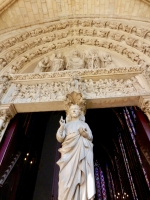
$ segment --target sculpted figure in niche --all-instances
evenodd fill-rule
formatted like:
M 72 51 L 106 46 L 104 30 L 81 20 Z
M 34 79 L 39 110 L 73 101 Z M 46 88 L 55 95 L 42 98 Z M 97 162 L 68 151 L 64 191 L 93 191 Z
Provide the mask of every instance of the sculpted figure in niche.
M 107 38 L 109 33 L 109 31 L 95 31 L 96 35 L 96 36 L 104 38 Z
M 100 60 L 99 59 L 99 55 L 98 57 L 97 53 L 93 52 L 95 53 L 90 53 L 90 52 L 85 56 L 86 60 L 86 68 L 91 69 L 96 69 L 101 67 Z
M 50 69 L 51 73 L 53 71 L 59 71 L 64 70 L 65 66 L 64 67 L 65 63 L 65 60 L 61 53 L 57 53 L 59 54 L 56 54 L 52 62 L 52 65 Z
M 118 29 L 118 24 L 115 22 L 106 22 L 106 26 L 112 29 Z
M 85 63 L 84 62 L 84 58 L 81 57 L 77 50 L 74 50 L 74 51 L 68 60 L 66 67 L 67 70 L 80 69 L 84 68 Z
M 136 77 L 131 77 L 131 79 L 129 80 L 131 80 L 133 85 L 137 92 L 146 92 L 144 87 L 142 87 L 142 86 L 138 81 Z
M 94 27 L 99 27 L 104 28 L 106 23 L 105 21 L 93 21 L 92 24 Z
M 66 114 L 67 112 L 66 123 L 61 116 L 60 123 L 60 127 L 57 132 L 56 136 L 58 141 L 62 143 L 62 148 L 58 149 L 61 154 L 61 157 L 57 163 L 60 167 L 59 178 L 59 191 L 58 200 L 94 200 L 95 190 L 93 159 L 93 147 L 92 140 L 93 138 L 92 133 L 87 123 L 85 123 L 84 110 L 85 112 L 85 102 L 81 94 L 73 92 L 67 96 L 67 109 Z
M 142 28 L 133 27 L 131 31 L 131 33 L 132 33 L 140 37 L 144 37 L 147 31 L 148 30 L 146 30 Z
M 102 62 L 102 67 L 106 67 L 104 68 L 109 67 L 116 67 L 116 66 L 113 61 L 111 55 L 108 53 L 102 55 L 102 60 L 101 58 Z
M 107 54 L 103 55 L 102 62 L 103 60 L 103 67 L 106 67 L 104 68 L 109 67 L 116 67 L 116 66 L 113 61 L 111 55 L 109 53 L 105 53 Z
M 2 58 L 0 58 L 0 70 L 4 68 L 2 67 L 5 67 L 7 64 L 6 60 Z
M 34 70 L 34 73 L 37 73 L 49 71 L 49 70 L 51 66 L 51 62 L 48 57 L 44 57 L 38 64 Z

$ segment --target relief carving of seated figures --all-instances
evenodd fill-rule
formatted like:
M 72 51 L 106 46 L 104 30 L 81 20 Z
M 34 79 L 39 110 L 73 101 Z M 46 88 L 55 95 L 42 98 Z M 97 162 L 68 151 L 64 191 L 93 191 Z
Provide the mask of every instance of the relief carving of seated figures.
M 51 66 L 51 62 L 49 58 L 48 57 L 44 57 L 41 61 L 39 61 L 38 65 L 36 67 L 33 72 L 36 73 L 45 72 L 49 71 L 49 70 Z
M 108 53 L 107 53 L 103 55 L 101 61 L 102 59 L 103 65 L 103 67 L 107 68 L 105 67 L 110 67 L 115 68 L 116 66 L 112 59 L 111 55 Z
M 49 71 L 51 72 L 56 71 L 60 71 L 65 69 L 65 60 L 64 56 L 60 53 L 59 53 L 57 54 L 56 54 L 52 62 L 52 63 L 51 67 Z
M 81 57 L 77 50 L 74 50 L 74 51 L 70 57 L 69 57 L 66 67 L 67 71 L 68 70 L 83 69 L 85 66 L 84 58 Z
M 94 69 L 101 68 L 101 62 L 98 55 L 96 54 L 98 53 L 93 53 L 89 52 L 86 56 L 85 54 L 86 64 L 86 68 L 90 69 Z

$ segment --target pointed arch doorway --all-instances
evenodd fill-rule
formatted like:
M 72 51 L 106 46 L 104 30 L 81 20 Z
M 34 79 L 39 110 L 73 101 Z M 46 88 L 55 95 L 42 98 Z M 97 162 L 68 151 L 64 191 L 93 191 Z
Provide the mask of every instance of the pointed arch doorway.
M 95 200 L 112 199 L 142 199 L 144 200 L 149 198 L 149 191 L 143 169 L 147 172 L 146 161 L 143 157 L 137 136 L 139 134 L 138 130 L 142 133 L 142 138 L 144 138 L 144 133 L 142 129 L 137 129 L 136 135 L 134 132 L 134 128 L 141 123 L 138 118 L 135 118 L 135 111 L 133 107 L 122 107 L 118 108 L 88 109 L 86 115 L 86 121 L 89 125 L 93 133 L 95 176 L 97 192 Z M 14 150 L 15 145 L 19 146 L 19 142 L 23 141 L 21 149 L 21 156 L 5 182 L 4 187 L 0 190 L 5 198 L 1 199 L 22 200 L 28 199 L 31 200 L 39 200 L 43 199 L 48 200 L 57 200 L 58 188 L 58 173 L 59 169 L 55 162 L 59 159 L 58 149 L 60 146 L 56 139 L 56 132 L 59 126 L 59 120 L 62 114 L 65 119 L 65 111 L 56 111 L 54 112 L 44 112 L 21 114 L 23 113 L 17 114 L 13 121 L 9 124 L 14 126 L 14 121 L 17 117 L 19 122 L 16 122 L 16 127 L 18 126 L 16 133 L 16 143 L 12 142 L 11 144 L 12 148 L 9 154 Z M 17 135 L 17 131 L 19 135 L 25 133 L 23 140 L 20 140 Z M 142 166 L 139 158 L 138 151 L 142 160 Z M 11 131 L 11 127 L 9 125 L 7 132 Z M 27 153 L 29 153 L 29 158 L 27 157 Z M 8 136 L 6 131 L 6 133 L 6 139 Z M 7 196 L 6 193 L 6 189 L 7 187 Z
M 117 108 L 91 109 L 87 110 L 86 117 L 86 121 L 89 125 L 93 133 L 94 155 L 95 173 L 96 195 L 95 200 L 113 199 L 148 199 L 150 194 L 148 188 L 147 175 L 143 164 L 143 160 L 141 163 L 141 154 L 139 146 L 137 139 L 136 128 L 136 112 L 133 107 L 124 107 L 122 108 Z M 53 174 L 53 179 L 51 191 L 51 200 L 57 200 L 58 190 L 58 174 L 59 170 L 57 165 L 55 163 L 59 159 L 59 155 L 57 150 L 60 146 L 60 144 L 56 142 Z M 57 121 L 62 114 L 65 118 L 65 112 L 54 113 L 54 119 L 53 124 L 57 117 Z M 35 190 L 34 197 L 33 199 L 38 199 L 36 195 L 40 192 Z M 54 129 L 58 130 L 56 127 Z

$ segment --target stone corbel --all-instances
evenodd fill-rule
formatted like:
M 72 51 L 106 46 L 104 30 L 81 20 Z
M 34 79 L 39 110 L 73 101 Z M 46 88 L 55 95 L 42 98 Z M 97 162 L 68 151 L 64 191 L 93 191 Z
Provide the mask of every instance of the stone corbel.
M 145 113 L 149 120 L 150 122 L 150 96 L 141 96 L 139 102 L 138 106 L 142 109 L 141 110 Z
M 0 105 L 0 143 L 2 139 L 6 129 L 11 119 L 15 116 L 17 112 L 13 104 L 7 104 L 3 105 Z

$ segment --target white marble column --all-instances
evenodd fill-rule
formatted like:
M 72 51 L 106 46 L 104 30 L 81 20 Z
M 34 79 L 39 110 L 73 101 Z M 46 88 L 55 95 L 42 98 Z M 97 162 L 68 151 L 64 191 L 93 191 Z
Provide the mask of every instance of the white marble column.
M 0 108 L 0 143 L 4 135 L 6 129 L 11 119 L 15 116 L 17 112 L 13 104 L 8 104 L 2 105 L 1 103 Z

